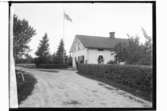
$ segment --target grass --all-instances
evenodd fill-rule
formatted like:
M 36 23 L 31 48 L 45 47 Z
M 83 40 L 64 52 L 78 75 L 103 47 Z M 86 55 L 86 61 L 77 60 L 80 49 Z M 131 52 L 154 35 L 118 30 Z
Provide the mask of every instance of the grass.
M 18 102 L 20 105 L 22 101 L 26 99 L 29 95 L 31 95 L 32 92 L 34 88 L 34 86 L 37 82 L 37 80 L 31 75 L 23 71 L 17 70 L 16 69 L 16 74 L 17 86 L 18 98 Z M 22 73 L 24 77 L 24 82 L 23 79 L 20 73 Z
M 134 89 L 134 88 L 129 87 L 126 85 L 120 84 L 110 80 L 106 78 L 99 77 L 94 75 L 88 74 L 84 74 L 77 72 L 79 74 L 88 78 L 94 79 L 102 82 L 113 86 L 117 88 L 118 89 L 120 89 L 128 92 L 136 96 L 149 101 L 152 101 L 152 94 L 142 91 Z
M 115 87 L 133 94 L 133 95 L 137 96 L 146 100 L 152 101 L 152 96 L 153 90 L 152 92 L 153 86 L 152 75 L 152 67 L 136 65 L 111 65 L 107 64 L 103 65 L 87 64 L 80 64 L 78 68 L 79 73 L 84 76 L 100 81 L 101 81 L 110 85 L 115 86 Z

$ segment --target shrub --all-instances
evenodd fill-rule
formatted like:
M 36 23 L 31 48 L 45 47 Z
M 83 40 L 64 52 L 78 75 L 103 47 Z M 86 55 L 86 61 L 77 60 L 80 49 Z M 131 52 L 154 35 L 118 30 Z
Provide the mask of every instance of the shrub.
M 34 62 L 36 65 L 37 66 L 40 64 L 48 64 L 50 61 L 49 57 L 39 57 L 37 58 L 36 59 L 35 57 Z
M 24 100 L 30 95 L 31 95 L 32 92 L 36 83 L 37 83 L 37 80 L 31 75 L 25 72 L 20 70 L 16 70 L 16 75 L 17 85 L 18 99 L 19 104 Z M 24 82 L 20 74 L 18 73 L 22 73 L 24 77 Z
M 151 93 L 152 89 L 152 67 L 148 66 L 130 65 L 116 65 L 106 64 L 104 65 L 100 64 L 97 65 L 93 64 L 79 64 L 78 69 L 78 71 L 82 74 L 95 76 L 99 78 L 104 78 L 110 81 L 112 81 L 120 84 L 125 85 L 134 89 L 139 90 L 146 92 Z
M 107 64 L 117 64 L 117 62 L 112 60 L 111 59 L 108 63 L 107 61 Z

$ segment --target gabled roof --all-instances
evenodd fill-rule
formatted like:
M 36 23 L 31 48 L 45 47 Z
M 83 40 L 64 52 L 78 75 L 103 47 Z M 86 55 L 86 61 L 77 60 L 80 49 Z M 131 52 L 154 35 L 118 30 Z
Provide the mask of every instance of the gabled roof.
M 128 39 L 116 38 L 103 37 L 95 36 L 80 35 L 76 35 L 76 38 L 78 38 L 86 48 L 101 49 L 109 49 L 109 50 L 114 48 L 116 44 L 121 43 L 129 44 L 128 43 Z

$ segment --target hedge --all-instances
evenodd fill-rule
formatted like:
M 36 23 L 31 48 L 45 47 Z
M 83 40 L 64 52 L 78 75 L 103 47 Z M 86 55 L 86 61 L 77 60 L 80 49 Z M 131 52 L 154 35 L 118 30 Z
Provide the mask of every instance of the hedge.
M 35 66 L 38 68 L 68 68 L 68 65 L 66 64 L 39 64 Z
M 150 93 L 152 92 L 152 67 L 146 66 L 128 65 L 112 65 L 108 64 L 102 65 L 96 64 L 79 64 L 78 67 L 78 72 L 82 74 L 95 76 L 100 78 L 104 78 L 111 81 L 124 85 L 125 85 L 134 89 L 144 91 Z

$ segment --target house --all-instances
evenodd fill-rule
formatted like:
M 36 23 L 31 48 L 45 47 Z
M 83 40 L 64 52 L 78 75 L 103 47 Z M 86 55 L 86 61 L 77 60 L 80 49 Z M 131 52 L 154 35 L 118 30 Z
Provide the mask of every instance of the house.
M 84 35 L 76 35 L 76 36 L 72 44 L 70 51 L 72 58 L 73 69 L 74 68 L 76 68 L 76 64 L 78 63 L 91 64 L 106 64 L 110 61 L 114 61 L 115 60 L 116 52 L 114 50 L 115 45 L 119 43 L 127 43 L 128 41 L 127 39 L 115 38 L 115 32 L 110 32 L 109 35 L 111 36 L 107 37 L 90 36 Z

